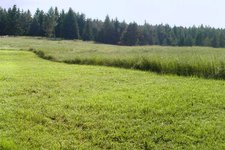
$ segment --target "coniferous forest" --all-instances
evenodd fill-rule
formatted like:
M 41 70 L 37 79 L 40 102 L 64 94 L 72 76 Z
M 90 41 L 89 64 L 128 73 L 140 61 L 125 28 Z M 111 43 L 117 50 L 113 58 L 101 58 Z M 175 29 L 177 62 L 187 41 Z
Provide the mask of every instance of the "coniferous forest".
M 225 47 L 225 29 L 220 29 L 202 25 L 197 27 L 196 26 L 190 27 L 173 26 L 173 27 L 166 24 L 152 25 L 146 22 L 144 25 L 139 25 L 134 22 L 128 24 L 125 21 L 121 22 L 116 19 L 111 19 L 107 15 L 104 21 L 95 19 L 86 18 L 85 14 L 77 13 L 70 8 L 66 13 L 64 10 L 60 11 L 56 8 L 50 8 L 47 13 L 42 10 L 37 9 L 33 16 L 29 10 L 25 11 L 21 10 L 14 5 L 12 8 L 7 9 L 0 8 L 0 35 L 27 36 L 38 36 L 55 38 L 74 39 L 78 39 L 86 41 L 95 41 L 101 43 L 120 45 L 141 45 L 186 46 L 202 46 L 221 47 Z

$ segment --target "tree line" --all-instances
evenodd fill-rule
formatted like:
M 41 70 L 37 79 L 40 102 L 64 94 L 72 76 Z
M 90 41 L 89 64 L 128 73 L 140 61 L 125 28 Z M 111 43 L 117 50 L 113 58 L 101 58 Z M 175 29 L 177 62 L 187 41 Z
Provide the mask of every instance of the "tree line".
M 139 25 L 134 22 L 128 24 L 125 21 L 121 22 L 116 19 L 111 19 L 107 15 L 104 21 L 94 19 L 86 18 L 85 14 L 75 12 L 70 8 L 66 13 L 63 9 L 60 13 L 57 7 L 53 8 L 51 7 L 46 13 L 42 10 L 37 9 L 33 16 L 29 10 L 25 11 L 21 10 L 14 5 L 12 8 L 7 9 L 0 8 L 0 35 L 30 36 L 38 36 L 58 38 L 71 39 L 78 39 L 86 41 L 94 41 L 102 43 L 110 44 L 129 45 L 159 45 L 168 46 L 166 45 L 175 46 L 204 46 L 221 47 L 225 47 L 225 29 L 214 28 L 207 26 L 202 25 L 198 27 L 194 26 L 192 27 L 170 26 L 166 24 L 152 25 L 146 22 L 144 25 Z

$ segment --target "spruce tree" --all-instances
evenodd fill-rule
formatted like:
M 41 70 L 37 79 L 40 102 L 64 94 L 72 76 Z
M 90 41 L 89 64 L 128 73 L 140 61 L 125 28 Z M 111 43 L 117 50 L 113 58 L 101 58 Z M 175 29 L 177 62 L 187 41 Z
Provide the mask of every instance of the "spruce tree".
M 40 11 L 38 9 L 36 13 L 38 13 L 34 15 L 37 15 L 37 20 L 40 27 L 40 30 L 38 36 L 45 36 L 44 25 L 44 23 L 45 15 L 43 10 Z
M 113 36 L 112 36 L 114 32 L 114 25 L 111 21 L 108 15 L 107 15 L 103 25 L 102 31 L 100 33 L 101 37 L 102 36 L 101 40 L 102 40 L 101 42 L 109 44 L 113 44 Z
M 68 12 L 65 16 L 63 23 L 63 28 L 64 38 L 69 39 L 78 39 L 79 37 L 79 30 L 77 21 L 74 11 L 70 8 Z
M 6 33 L 6 29 L 7 23 L 6 25 L 7 21 L 7 14 L 6 10 L 5 10 L 1 8 L 0 9 L 0 35 L 5 35 Z
M 219 37 L 215 34 L 212 40 L 212 44 L 211 42 L 212 47 L 217 48 L 218 48 L 220 43 L 219 42 Z
M 44 32 L 47 37 L 54 37 L 55 35 L 54 31 L 55 31 L 56 22 L 56 18 L 55 13 L 52 7 L 51 7 L 46 15 L 45 14 L 43 26 Z
M 113 23 L 114 23 L 114 30 L 112 36 L 112 42 L 110 43 L 114 44 L 118 44 L 120 42 L 121 32 L 122 34 L 121 30 L 122 30 L 120 23 L 117 19 L 117 17 Z
M 77 17 L 77 21 L 79 29 L 80 38 L 84 38 L 82 37 L 85 26 L 86 25 L 85 16 L 84 14 L 79 14 L 79 13 L 75 16 Z
M 32 21 L 32 17 L 30 11 L 28 10 L 29 11 L 22 12 L 19 19 L 19 23 L 21 28 L 21 32 L 20 35 L 29 35 L 29 31 Z
M 144 26 L 140 27 L 139 30 L 140 31 L 139 38 L 139 44 L 142 45 L 152 45 L 153 43 L 153 33 L 151 29 L 151 26 L 147 23 L 145 23 Z
M 83 33 L 82 37 L 84 41 L 88 41 L 93 40 L 93 37 L 91 25 L 91 21 L 89 18 L 86 22 Z
M 225 47 L 225 36 L 224 31 L 219 31 L 221 32 L 219 38 L 219 47 Z
M 97 42 L 101 42 L 102 40 L 101 39 L 102 37 L 100 33 L 102 30 L 103 26 L 103 22 L 101 20 L 95 19 L 92 21 L 92 26 L 93 40 L 95 40 Z
M 7 18 L 7 22 L 6 31 L 8 35 L 19 35 L 21 30 L 19 22 L 20 15 L 20 11 L 17 8 L 15 4 L 13 7 L 14 8 L 9 8 L 8 11 Z
M 34 36 L 40 36 L 40 34 L 41 28 L 37 18 L 33 18 L 32 22 L 31 23 L 29 31 L 29 35 Z
M 121 44 L 126 45 L 133 46 L 131 45 L 136 45 L 138 42 L 138 25 L 135 23 L 130 23 L 126 29 L 123 33 L 121 37 Z
M 64 10 L 63 9 L 59 16 L 56 22 L 57 22 L 55 28 L 55 33 L 56 37 L 58 37 L 63 38 L 64 36 L 64 34 L 63 27 L 64 29 L 63 24 L 65 16 Z

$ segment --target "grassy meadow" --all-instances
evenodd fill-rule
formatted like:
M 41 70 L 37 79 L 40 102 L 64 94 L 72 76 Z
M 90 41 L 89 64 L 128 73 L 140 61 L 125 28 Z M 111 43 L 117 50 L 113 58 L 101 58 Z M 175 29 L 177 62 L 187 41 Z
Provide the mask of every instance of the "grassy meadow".
M 217 80 L 210 80 L 195 78 L 163 75 L 147 72 L 107 67 L 72 65 L 61 63 L 53 62 L 41 59 L 31 52 L 11 50 L 0 50 L 0 149 L 114 149 L 225 149 L 225 101 L 224 96 L 225 82 Z
M 161 149 L 225 149 L 225 93 L 225 81 L 221 80 L 198 78 L 193 76 L 212 78 L 224 78 L 222 71 L 225 55 L 225 49 L 218 49 L 203 47 L 179 47 L 141 46 L 130 47 L 95 44 L 91 42 L 56 40 L 52 40 L 40 38 L 16 37 L 0 38 L 0 150 L 71 149 Z M 193 77 L 176 76 L 171 74 L 186 75 Z M 160 65 L 160 70 L 153 70 Z M 134 70 L 141 69 L 146 71 Z
M 40 56 L 47 59 L 74 64 L 81 64 L 111 66 L 126 68 L 138 69 L 142 70 L 151 71 L 163 74 L 173 74 L 185 76 L 195 76 L 199 77 L 221 79 L 225 79 L 225 48 L 195 47 L 172 47 L 164 46 L 166 47 L 158 46 L 135 46 L 131 47 L 125 46 L 119 46 L 100 44 L 96 44 L 92 42 L 72 41 L 48 39 L 43 38 L 17 37 L 9 37 L 5 38 L 0 38 L 0 49 L 12 49 L 17 48 L 25 50 L 31 50 L 35 52 Z

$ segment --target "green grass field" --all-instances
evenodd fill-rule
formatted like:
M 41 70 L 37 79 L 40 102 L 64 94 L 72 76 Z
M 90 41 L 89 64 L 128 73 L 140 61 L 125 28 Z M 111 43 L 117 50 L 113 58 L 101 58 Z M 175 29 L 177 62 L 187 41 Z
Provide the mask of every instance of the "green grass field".
M 31 52 L 14 50 L 0 50 L 0 149 L 70 149 L 205 149 L 225 149 L 225 97 L 224 93 L 225 87 L 225 82 L 217 80 L 209 80 L 190 77 L 180 77 L 169 75 L 158 75 L 154 73 L 108 67 L 77 65 L 73 65 L 49 61 L 41 59 Z M 55 56 L 60 57 L 60 52 L 58 48 Z M 53 53 L 54 48 L 50 48 L 49 54 Z M 15 47 L 9 44 L 5 49 Z M 1 44 L 5 41 L 1 40 Z
M 158 46 L 130 47 L 95 44 L 91 42 L 52 40 L 40 38 L 16 37 L 0 38 L 0 150 L 49 149 L 205 149 L 225 149 L 225 93 L 225 80 L 206 79 L 194 77 L 181 77 L 173 75 L 158 74 L 150 72 L 164 73 L 211 78 L 220 78 L 224 79 L 223 68 L 225 61 L 225 49 L 218 49 L 203 47 L 162 47 Z M 104 66 L 112 66 L 148 70 L 144 71 L 116 68 Z M 70 63 L 85 64 L 89 65 L 76 65 Z M 91 65 L 103 65 L 101 66 L 89 66 Z
M 18 37 L 9 37 L 5 38 L 0 38 L 0 49 L 17 49 L 32 50 L 39 54 L 42 57 L 56 61 L 57 61 L 75 64 L 87 64 L 94 65 L 113 66 L 125 68 L 130 68 L 144 70 L 148 70 L 163 74 L 173 74 L 185 76 L 195 76 L 209 78 L 221 79 L 225 79 L 225 49 L 223 48 L 195 47 L 177 47 L 145 46 L 135 46 L 131 47 L 125 46 L 117 46 L 101 44 L 95 44 L 92 42 L 72 41 L 48 39 L 42 38 Z

